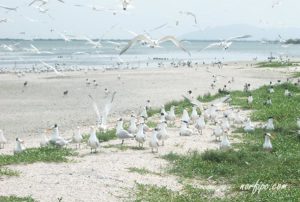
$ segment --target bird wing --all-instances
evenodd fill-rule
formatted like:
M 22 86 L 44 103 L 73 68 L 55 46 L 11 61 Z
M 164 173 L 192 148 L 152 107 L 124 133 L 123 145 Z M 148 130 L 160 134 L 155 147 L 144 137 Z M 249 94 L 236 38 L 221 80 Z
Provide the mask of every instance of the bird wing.
M 106 124 L 106 121 L 109 114 L 111 110 L 114 98 L 116 94 L 116 93 L 115 91 L 112 95 L 110 102 L 107 103 L 104 108 L 102 116 L 102 124 Z
M 62 73 L 57 71 L 56 68 L 42 61 L 40 61 L 42 64 L 51 69 L 56 73 L 54 74 L 60 75 L 58 76 L 63 76 L 63 74 Z
M 90 94 L 89 96 L 93 103 L 93 106 L 97 116 L 97 120 L 100 120 L 101 118 L 99 110 L 96 102 L 92 96 Z
M 240 35 L 242 36 L 237 36 L 226 39 L 226 41 L 231 41 L 239 39 L 243 39 L 253 37 L 250 35 Z
M 159 44 L 167 41 L 171 41 L 175 46 L 179 48 L 190 55 L 188 56 L 191 56 L 191 53 L 183 47 L 181 43 L 173 36 L 166 36 L 162 38 L 158 41 Z
M 33 51 L 40 52 L 38 48 L 31 44 L 30 46 L 35 50 Z
M 186 14 L 192 16 L 194 18 L 195 22 L 196 25 L 197 23 L 197 17 L 194 13 L 190 12 L 186 12 Z
M 221 46 L 221 42 L 215 42 L 217 43 L 212 43 L 210 44 L 206 47 L 201 50 L 201 51 L 211 48 Z
M 196 106 L 202 111 L 203 110 L 203 106 L 201 102 L 199 100 L 195 99 L 191 99 L 184 95 L 182 95 L 185 99 L 189 100 L 190 103 Z
M 119 55 L 121 55 L 126 52 L 129 48 L 137 42 L 140 41 L 145 41 L 149 43 L 153 43 L 152 42 L 149 38 L 148 36 L 144 35 L 140 34 L 142 35 L 138 35 L 135 37 L 130 41 L 128 43 L 121 51 Z

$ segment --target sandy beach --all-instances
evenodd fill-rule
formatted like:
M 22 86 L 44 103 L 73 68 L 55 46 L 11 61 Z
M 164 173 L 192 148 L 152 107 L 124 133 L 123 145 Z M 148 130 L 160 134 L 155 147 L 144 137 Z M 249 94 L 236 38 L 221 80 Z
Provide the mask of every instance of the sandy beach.
M 246 63 L 233 63 L 220 69 L 217 67 L 211 67 L 208 65 L 195 68 L 138 69 L 136 70 L 90 71 L 86 74 L 83 72 L 66 72 L 66 77 L 58 78 L 54 73 L 32 74 L 27 74 L 25 77 L 19 78 L 15 75 L 9 74 L 0 75 L 0 110 L 2 115 L 0 117 L 0 125 L 9 139 L 15 139 L 17 136 L 22 137 L 37 135 L 41 130 L 51 126 L 55 123 L 59 124 L 61 130 L 65 131 L 73 129 L 77 126 L 88 126 L 96 123 L 96 115 L 93 109 L 91 101 L 88 96 L 90 93 L 96 100 L 100 108 L 103 107 L 105 94 L 104 93 L 105 88 L 112 92 L 117 92 L 112 111 L 111 121 L 115 121 L 118 117 L 128 118 L 128 112 L 134 111 L 139 112 L 149 98 L 153 107 L 159 107 L 169 101 L 182 99 L 182 95 L 189 90 L 193 91 L 194 95 L 202 95 L 209 92 L 213 94 L 220 88 L 227 84 L 229 90 L 242 90 L 245 83 L 250 83 L 252 88 L 256 88 L 271 81 L 275 81 L 286 78 L 289 74 L 283 74 L 277 70 L 256 68 L 246 66 Z M 85 82 L 86 78 L 97 81 L 99 87 L 87 87 Z M 213 80 L 213 75 L 218 75 L 215 91 L 210 86 Z M 236 81 L 231 84 L 226 83 L 233 78 Z M 28 83 L 27 88 L 22 86 L 26 80 Z M 67 96 L 62 95 L 65 90 L 69 92 Z M 118 75 L 122 76 L 119 81 Z
M 288 75 L 276 70 L 249 67 L 244 63 L 226 65 L 222 69 L 210 66 L 203 66 L 198 68 L 156 69 L 148 69 L 112 71 L 95 71 L 86 73 L 80 72 L 66 73 L 67 78 L 55 78 L 52 73 L 42 74 L 28 74 L 22 78 L 9 74 L 0 75 L 0 84 L 1 108 L 0 125 L 9 141 L 5 148 L 0 150 L 1 154 L 11 154 L 15 145 L 14 139 L 18 136 L 23 138 L 27 147 L 38 147 L 39 145 L 41 131 L 55 123 L 59 124 L 62 136 L 71 137 L 72 131 L 76 126 L 87 127 L 95 124 L 95 113 L 88 95 L 92 94 L 102 106 L 104 98 L 104 88 L 117 92 L 110 121 L 111 128 L 115 126 L 115 122 L 118 117 L 122 117 L 128 120 L 131 111 L 139 112 L 141 106 L 144 106 L 146 100 L 150 99 L 153 107 L 158 107 L 171 100 L 179 100 L 187 90 L 192 90 L 195 95 L 202 95 L 209 92 L 213 93 L 234 77 L 234 82 L 228 86 L 230 90 L 241 90 L 244 83 L 250 82 L 254 89 L 273 80 L 285 79 Z M 159 148 L 159 154 L 152 154 L 149 148 L 139 151 L 128 149 L 122 151 L 112 146 L 120 144 L 120 139 L 101 144 L 102 148 L 97 154 L 89 154 L 90 150 L 86 147 L 80 149 L 78 157 L 73 157 L 70 163 L 53 164 L 37 163 L 29 165 L 7 166 L 22 173 L 19 177 L 1 177 L 0 182 L 0 195 L 31 196 L 35 199 L 42 201 L 55 201 L 61 197 L 66 201 L 129 201 L 134 199 L 134 190 L 136 183 L 162 185 L 174 190 L 180 190 L 182 186 L 177 177 L 163 173 L 167 166 L 167 161 L 157 157 L 171 152 L 184 153 L 194 150 L 202 151 L 219 148 L 211 135 L 213 127 L 207 127 L 202 136 L 179 137 L 177 128 L 168 128 L 170 136 L 165 147 Z M 222 196 L 227 186 L 196 180 L 190 183 L 208 189 L 214 189 L 217 196 Z M 130 168 L 145 168 L 153 173 L 143 175 L 129 171 Z M 86 78 L 98 81 L 99 87 L 87 87 L 85 83 Z M 218 75 L 217 87 L 214 91 L 209 87 L 212 81 L 212 74 Z M 126 141 L 126 146 L 137 146 L 134 140 Z M 65 90 L 70 91 L 67 96 L 62 95 Z M 23 87 L 24 81 L 28 81 L 28 87 Z M 176 126 L 181 125 L 178 120 Z

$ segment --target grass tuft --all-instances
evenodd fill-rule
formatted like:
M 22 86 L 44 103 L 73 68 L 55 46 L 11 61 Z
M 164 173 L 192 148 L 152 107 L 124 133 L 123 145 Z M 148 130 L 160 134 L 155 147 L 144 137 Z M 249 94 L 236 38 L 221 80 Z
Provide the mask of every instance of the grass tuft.
M 0 167 L 0 176 L 18 176 L 21 174 L 17 171 L 16 171 L 6 168 Z
M 25 197 L 9 196 L 0 196 L 0 201 L 3 202 L 35 202 L 35 200 L 33 198 L 29 197 Z
M 272 62 L 261 62 L 257 63 L 258 67 L 269 67 L 274 68 L 289 67 L 297 65 L 297 63 L 290 62 L 284 61 L 274 61 Z
M 51 147 L 47 147 L 43 148 L 30 148 L 19 154 L 13 155 L 0 155 L 0 166 L 10 165 L 15 164 L 29 164 L 37 162 L 66 162 L 68 161 L 67 157 L 75 155 L 75 153 L 73 150 L 65 148 L 61 149 L 59 149 Z

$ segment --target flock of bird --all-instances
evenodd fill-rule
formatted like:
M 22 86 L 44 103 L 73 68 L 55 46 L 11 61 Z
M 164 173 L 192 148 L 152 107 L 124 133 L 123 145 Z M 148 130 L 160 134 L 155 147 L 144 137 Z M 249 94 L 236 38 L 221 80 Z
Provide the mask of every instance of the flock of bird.
M 219 143 L 219 148 L 223 150 L 231 149 L 231 145 L 229 138 L 230 132 L 236 128 L 243 128 L 245 133 L 252 133 L 256 128 L 260 127 L 265 130 L 263 149 L 269 151 L 273 150 L 271 140 L 273 138 L 272 133 L 276 127 L 274 123 L 273 117 L 269 117 L 265 124 L 253 124 L 250 118 L 245 117 L 239 108 L 234 108 L 227 104 L 231 99 L 229 94 L 208 104 L 205 104 L 197 100 L 190 89 L 183 97 L 191 103 L 193 107 L 190 113 L 188 108 L 183 109 L 182 113 L 179 117 L 175 112 L 178 106 L 171 106 L 168 112 L 162 105 L 160 111 L 156 118 L 157 126 L 151 129 L 147 124 L 148 117 L 148 111 L 152 109 L 150 100 L 147 100 L 145 105 L 139 113 L 131 112 L 128 129 L 124 129 L 124 120 L 120 117 L 116 123 L 115 134 L 117 138 L 121 140 L 121 146 L 127 140 L 134 139 L 137 143 L 139 147 L 143 147 L 147 140 L 148 133 L 152 133 L 151 137 L 148 142 L 152 152 L 158 152 L 159 146 L 164 146 L 170 135 L 168 131 L 168 126 L 177 127 L 176 123 L 180 122 L 180 127 L 177 128 L 179 136 L 203 135 L 204 130 L 209 131 Z M 91 153 L 96 152 L 101 147 L 100 142 L 97 136 L 97 130 L 104 133 L 114 128 L 109 127 L 108 120 L 115 97 L 117 93 L 109 91 L 105 88 L 105 94 L 107 102 L 104 106 L 102 111 L 100 111 L 96 101 L 90 94 L 89 97 L 96 115 L 96 125 L 90 127 L 89 137 L 86 144 L 91 148 Z M 61 136 L 56 123 L 53 127 L 46 129 L 42 136 L 40 143 L 41 148 L 51 145 L 61 148 L 65 147 L 71 143 L 75 143 L 76 149 L 80 149 L 81 144 L 83 143 L 84 137 L 80 127 L 77 127 L 73 132 L 72 138 L 68 139 Z M 16 154 L 26 151 L 24 141 L 16 137 L 16 146 L 13 153 Z M 246 83 L 244 89 L 249 95 L 246 101 L 250 107 L 255 100 L 249 91 L 251 85 Z M 0 149 L 3 149 L 7 141 L 2 130 L 0 130 Z M 270 82 L 267 93 L 271 94 L 275 92 L 273 82 Z M 286 88 L 282 96 L 287 97 L 293 96 L 293 93 Z M 296 121 L 298 129 L 298 133 L 300 133 L 300 116 Z M 46 135 L 52 129 L 51 139 Z M 272 101 L 265 103 L 271 105 Z M 295 84 L 300 86 L 300 83 Z

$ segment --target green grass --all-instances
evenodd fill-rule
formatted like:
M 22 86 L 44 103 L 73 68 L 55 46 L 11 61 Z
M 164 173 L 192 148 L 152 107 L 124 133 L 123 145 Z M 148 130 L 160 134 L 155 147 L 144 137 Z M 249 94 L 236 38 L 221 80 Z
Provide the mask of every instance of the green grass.
M 23 152 L 19 154 L 15 155 L 0 155 L 0 166 L 10 165 L 15 164 L 31 164 L 37 162 L 67 162 L 68 160 L 67 156 L 72 156 L 76 154 L 73 150 L 64 148 L 65 149 L 60 149 L 49 147 L 45 147 L 47 148 L 30 148 Z
M 226 96 L 228 94 L 226 93 L 219 93 L 212 95 L 209 93 L 206 94 L 202 96 L 199 96 L 197 99 L 202 102 L 210 102 L 222 97 Z
M 205 201 L 205 199 L 211 198 L 211 197 L 213 193 L 214 192 L 201 189 L 197 189 L 190 186 L 185 186 L 185 187 L 182 191 L 182 193 L 173 191 L 165 187 L 160 187 L 149 185 L 137 184 L 137 187 L 136 202 L 166 202 L 168 201 L 177 202 L 202 201 L 200 202 Z
M 0 167 L 0 176 L 18 176 L 21 174 L 19 172 L 6 168 Z
M 293 74 L 293 78 L 299 78 L 300 76 L 300 72 L 297 72 Z
M 297 201 L 300 197 L 300 138 L 296 133 L 296 118 L 300 116 L 300 88 L 290 84 L 283 84 L 274 87 L 276 93 L 270 94 L 267 92 L 268 86 L 264 86 L 251 92 L 254 98 L 254 102 L 252 106 L 248 106 L 247 99 L 248 93 L 237 91 L 231 93 L 232 100 L 230 104 L 238 106 L 244 109 L 252 109 L 252 120 L 257 121 L 266 122 L 269 116 L 273 116 L 275 121 L 274 141 L 272 139 L 273 149 L 272 153 L 266 152 L 262 149 L 264 129 L 256 129 L 254 133 L 250 134 L 243 134 L 241 138 L 242 142 L 234 145 L 234 149 L 227 151 L 221 151 L 209 150 L 203 153 L 191 152 L 185 155 L 180 155 L 171 153 L 162 157 L 171 163 L 168 172 L 184 178 L 198 179 L 205 180 L 209 177 L 219 183 L 231 184 L 230 194 L 223 199 L 218 199 L 210 198 L 209 201 L 219 200 L 225 201 Z M 251 191 L 241 191 L 239 187 L 243 184 L 255 184 L 258 180 L 262 183 L 271 185 L 276 184 L 287 184 L 287 189 L 277 191 L 267 190 L 260 193 L 252 195 Z M 190 195 L 182 193 L 171 193 L 167 190 L 159 190 L 163 191 L 167 198 L 166 200 L 181 201 L 188 201 L 181 197 Z M 290 97 L 283 97 L 285 88 L 287 88 L 296 96 Z M 266 106 L 262 103 L 270 96 L 273 102 L 273 106 Z M 190 201 L 208 201 L 195 199 Z M 148 190 L 154 191 L 153 187 Z M 152 201 L 147 199 L 144 201 Z
M 161 176 L 162 174 L 151 171 L 145 168 L 138 168 L 134 167 L 130 167 L 128 168 L 129 172 L 136 173 L 141 174 L 139 175 L 143 175 L 150 174 L 157 175 Z
M 274 61 L 272 62 L 261 62 L 257 63 L 258 67 L 266 67 L 277 68 L 284 67 L 288 67 L 293 66 L 298 64 L 296 63 L 290 62 Z
M 152 121 L 147 121 L 146 124 L 149 128 L 155 128 L 157 125 L 157 123 Z
M 150 108 L 152 109 L 147 110 L 148 117 L 151 117 L 155 115 L 160 113 L 160 109 L 154 108 Z
M 183 190 L 179 191 L 173 191 L 165 187 L 161 187 L 150 185 L 137 184 L 136 202 L 163 202 L 167 201 L 178 202 L 203 202 L 207 201 L 212 202 L 259 202 L 257 201 L 266 202 L 268 201 L 273 202 L 282 202 L 284 201 L 297 202 L 300 197 L 300 193 L 299 190 L 291 188 L 289 189 L 283 189 L 279 191 L 271 191 L 273 190 L 265 191 L 261 191 L 260 194 L 254 194 L 246 192 L 241 192 L 234 195 L 226 195 L 222 198 L 218 198 L 213 196 L 214 192 L 213 190 L 208 190 L 196 188 L 189 185 L 184 186 Z
M 97 134 L 96 134 L 100 142 L 105 142 L 116 139 L 117 138 L 116 135 L 116 130 L 114 129 L 110 130 L 109 130 L 105 132 L 97 132 Z
M 3 202 L 35 202 L 35 200 L 33 198 L 29 197 L 25 197 L 9 196 L 0 196 L 0 201 Z
M 116 130 L 114 129 L 110 129 L 112 130 L 107 130 L 106 132 L 100 131 L 97 132 L 96 135 L 99 141 L 102 142 L 107 142 L 111 140 L 113 140 L 117 138 L 116 134 Z M 87 142 L 90 136 L 89 134 L 85 134 L 84 136 L 83 134 L 83 142 Z

